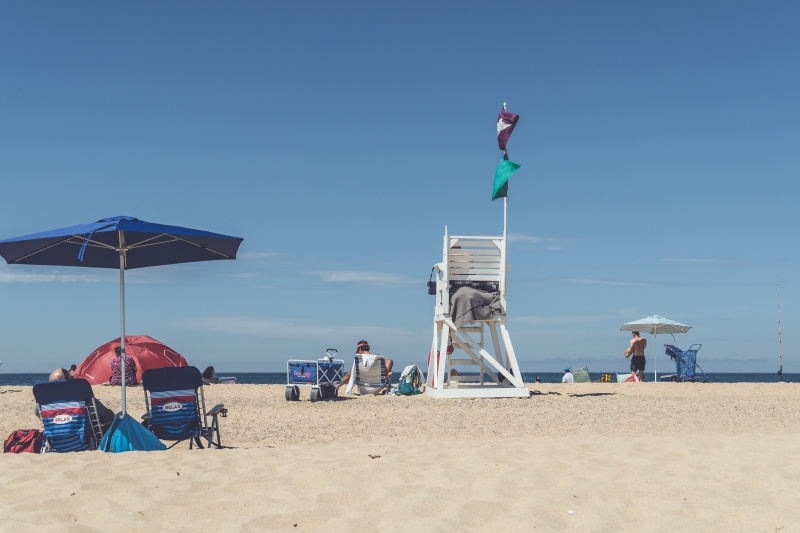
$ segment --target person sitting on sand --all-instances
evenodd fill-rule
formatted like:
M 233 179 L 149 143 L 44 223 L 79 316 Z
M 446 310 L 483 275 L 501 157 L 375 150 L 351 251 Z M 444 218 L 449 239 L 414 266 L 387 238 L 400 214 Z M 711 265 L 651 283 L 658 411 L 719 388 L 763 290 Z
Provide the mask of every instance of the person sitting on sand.
M 564 375 L 562 378 L 562 383 L 574 383 L 574 377 L 572 373 L 571 372 L 569 367 L 564 368 Z
M 213 366 L 208 366 L 202 374 L 202 379 L 205 384 L 217 384 L 220 382 L 218 377 L 215 376 L 215 370 Z
M 121 386 L 122 382 L 121 373 L 121 347 L 116 347 L 115 349 L 116 357 L 110 362 L 112 373 L 108 383 L 111 385 L 117 385 Z M 126 355 L 125 362 L 125 378 L 126 386 L 133 386 L 138 385 L 136 374 L 137 369 L 136 364 L 133 358 Z
M 370 346 L 366 340 L 362 340 L 358 342 L 356 349 L 356 355 L 361 355 L 365 366 L 368 368 L 378 360 L 384 359 L 387 379 L 389 380 L 392 372 L 393 360 L 385 358 L 378 354 L 370 354 Z M 349 382 L 353 369 L 344 376 L 342 384 L 337 385 L 337 391 L 344 384 Z M 384 394 L 388 391 L 386 387 L 380 391 L 379 394 Z
M 642 338 L 639 332 L 634 331 L 632 334 L 633 338 L 631 339 L 629 347 L 624 353 L 625 358 L 631 357 L 631 362 L 630 367 L 632 376 L 636 376 L 638 372 L 638 381 L 644 382 L 644 373 L 646 361 L 645 358 L 645 351 L 647 343 L 646 339 Z

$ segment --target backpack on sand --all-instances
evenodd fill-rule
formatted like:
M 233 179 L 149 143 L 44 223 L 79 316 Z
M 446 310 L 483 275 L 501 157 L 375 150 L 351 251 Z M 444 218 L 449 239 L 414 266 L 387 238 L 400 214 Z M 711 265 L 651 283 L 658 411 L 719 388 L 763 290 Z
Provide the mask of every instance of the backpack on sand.
M 4 443 L 4 453 L 22 453 L 26 452 L 35 453 L 40 453 L 43 441 L 43 434 L 40 430 L 31 429 L 27 430 L 17 430 L 11 433 Z
M 425 385 L 425 381 L 422 372 L 416 365 L 410 365 L 404 369 L 397 386 L 396 390 L 403 395 L 414 395 L 422 393 Z

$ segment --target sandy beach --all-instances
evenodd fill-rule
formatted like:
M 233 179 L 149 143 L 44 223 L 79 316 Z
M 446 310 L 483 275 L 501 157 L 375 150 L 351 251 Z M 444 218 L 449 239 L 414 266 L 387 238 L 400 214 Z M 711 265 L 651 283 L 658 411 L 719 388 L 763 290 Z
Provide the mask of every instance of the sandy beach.
M 35 454 L 3 454 L 0 470 L 0 531 L 186 531 L 202 529 L 233 531 L 286 530 L 383 531 L 799 531 L 800 515 L 796 502 L 800 487 L 800 466 L 796 458 L 800 431 L 799 384 L 620 384 L 528 385 L 541 393 L 526 399 L 435 400 L 425 395 L 410 397 L 345 397 L 335 401 L 311 403 L 304 388 L 299 402 L 285 402 L 283 385 L 219 385 L 206 387 L 207 404 L 224 403 L 229 412 L 221 421 L 223 450 L 190 450 L 183 444 L 166 452 Z M 0 434 L 3 438 L 16 429 L 41 427 L 34 415 L 31 387 L 0 387 Z M 120 388 L 94 387 L 96 397 L 113 410 L 120 409 Z M 130 388 L 127 409 L 137 418 L 145 411 L 141 388 Z

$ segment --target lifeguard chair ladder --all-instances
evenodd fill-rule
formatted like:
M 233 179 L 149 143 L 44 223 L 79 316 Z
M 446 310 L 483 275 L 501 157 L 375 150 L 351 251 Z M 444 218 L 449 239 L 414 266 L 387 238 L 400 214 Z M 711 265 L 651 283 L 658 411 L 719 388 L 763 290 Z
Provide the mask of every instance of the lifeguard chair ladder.
M 450 236 L 446 226 L 444 238 L 443 261 L 434 266 L 436 273 L 436 297 L 433 336 L 426 386 L 428 395 L 439 398 L 504 397 L 529 397 L 529 392 L 523 381 L 508 331 L 506 317 L 506 272 L 509 267 L 506 261 L 506 236 L 495 237 L 479 236 Z M 453 281 L 487 282 L 496 286 L 500 296 L 500 312 L 485 320 L 476 320 L 457 329 L 451 316 L 450 287 Z M 452 341 L 453 354 L 447 354 L 447 348 Z M 459 374 L 450 375 L 453 367 L 458 367 Z M 487 336 L 491 336 L 491 345 L 487 345 Z

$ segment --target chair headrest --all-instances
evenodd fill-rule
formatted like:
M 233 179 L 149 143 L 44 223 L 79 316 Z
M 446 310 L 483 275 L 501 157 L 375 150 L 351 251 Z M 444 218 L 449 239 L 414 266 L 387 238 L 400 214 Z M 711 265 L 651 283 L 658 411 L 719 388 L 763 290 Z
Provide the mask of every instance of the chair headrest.
M 145 370 L 142 375 L 142 385 L 145 390 L 153 392 L 159 392 L 182 389 L 197 389 L 203 385 L 202 376 L 200 371 L 197 367 L 189 366 L 184 367 L 169 367 L 150 369 Z
M 75 400 L 87 400 L 94 397 L 92 388 L 88 381 L 82 378 L 74 379 L 45 382 L 34 385 L 33 390 L 33 394 L 37 403 L 42 404 L 47 404 L 60 401 Z

